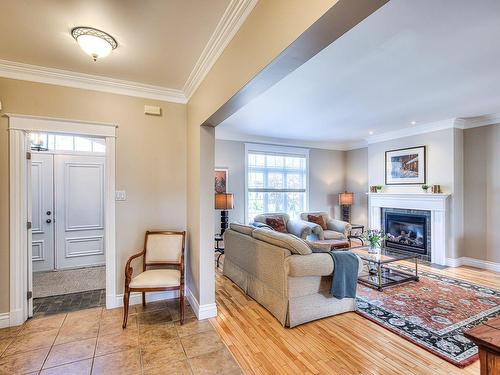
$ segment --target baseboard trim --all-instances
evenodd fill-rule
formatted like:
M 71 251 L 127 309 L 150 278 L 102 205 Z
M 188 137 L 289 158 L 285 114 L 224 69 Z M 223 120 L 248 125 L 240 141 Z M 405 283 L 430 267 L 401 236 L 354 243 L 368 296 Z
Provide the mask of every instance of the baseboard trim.
M 188 288 L 187 293 L 187 298 L 190 304 L 198 319 L 201 320 L 211 318 L 217 316 L 217 307 L 215 303 L 210 304 L 200 305 L 196 298 Z
M 458 258 L 448 258 L 446 264 L 451 267 L 467 266 L 474 267 L 487 270 L 496 272 L 500 272 L 500 263 L 493 262 L 469 257 L 462 257 Z
M 0 329 L 10 327 L 10 313 L 6 312 L 8 313 L 0 313 Z
M 146 302 L 151 302 L 163 300 L 174 299 L 179 297 L 179 291 L 166 291 L 164 292 L 154 292 L 146 293 Z M 106 306 L 107 309 L 114 308 L 123 307 L 123 294 L 120 294 L 113 297 L 111 296 L 107 296 L 107 301 L 112 302 Z M 142 303 L 142 293 L 138 292 L 133 292 L 130 294 L 129 305 L 134 305 Z

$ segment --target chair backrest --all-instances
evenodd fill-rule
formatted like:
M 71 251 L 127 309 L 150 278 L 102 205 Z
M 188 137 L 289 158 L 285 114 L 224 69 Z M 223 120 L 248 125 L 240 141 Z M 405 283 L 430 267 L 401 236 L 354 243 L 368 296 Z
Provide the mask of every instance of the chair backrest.
M 159 264 L 181 264 L 183 260 L 185 241 L 185 232 L 169 231 L 147 231 L 146 233 L 144 246 L 145 252 L 144 261 L 144 265 Z
M 286 213 L 263 213 L 265 214 L 261 214 L 254 217 L 254 221 L 257 222 L 266 223 L 266 218 L 275 217 L 282 217 L 286 226 L 290 218 L 288 214 Z
M 322 216 L 324 218 L 325 224 L 329 218 L 329 216 L 327 212 L 324 212 L 318 211 L 316 212 L 304 212 L 300 213 L 300 219 L 305 221 L 309 221 L 308 219 L 308 215 Z

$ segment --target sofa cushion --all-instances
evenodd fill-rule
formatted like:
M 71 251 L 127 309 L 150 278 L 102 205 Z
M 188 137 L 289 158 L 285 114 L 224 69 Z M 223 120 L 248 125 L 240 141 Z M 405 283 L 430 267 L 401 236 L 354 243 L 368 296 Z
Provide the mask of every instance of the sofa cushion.
M 285 222 L 282 217 L 267 217 L 265 220 L 267 225 L 274 229 L 275 231 L 283 233 L 287 233 Z
M 324 239 L 327 240 L 334 240 L 332 239 L 338 240 L 342 240 L 346 238 L 343 233 L 338 232 L 331 230 L 326 230 L 322 233 L 324 234 Z
M 230 223 L 229 228 L 237 232 L 247 235 L 251 236 L 252 233 L 255 228 L 255 227 L 248 225 L 236 223 Z
M 317 224 L 324 230 L 326 230 L 328 229 L 325 221 L 322 215 L 314 215 L 310 214 L 307 216 L 308 220 L 307 221 Z
M 276 246 L 284 248 L 295 254 L 307 255 L 313 253 L 309 247 L 305 242 L 305 241 L 293 235 L 285 233 L 278 232 L 271 230 L 262 228 L 258 228 L 252 232 L 252 236 L 256 239 L 272 244 Z

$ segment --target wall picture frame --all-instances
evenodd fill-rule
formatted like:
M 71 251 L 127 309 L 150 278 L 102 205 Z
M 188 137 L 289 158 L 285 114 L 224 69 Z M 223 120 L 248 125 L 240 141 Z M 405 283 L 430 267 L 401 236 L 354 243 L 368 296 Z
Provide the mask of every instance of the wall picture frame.
M 426 184 L 426 146 L 419 146 L 414 147 L 385 151 L 385 185 L 411 185 Z
M 215 168 L 214 173 L 214 190 L 216 194 L 224 193 L 228 192 L 228 168 Z

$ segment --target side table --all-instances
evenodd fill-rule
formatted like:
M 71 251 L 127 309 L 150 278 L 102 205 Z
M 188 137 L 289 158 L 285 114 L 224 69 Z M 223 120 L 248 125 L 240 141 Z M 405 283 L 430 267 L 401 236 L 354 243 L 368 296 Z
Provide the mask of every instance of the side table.
M 478 326 L 464 332 L 464 336 L 473 341 L 479 347 L 480 369 L 480 375 L 491 375 L 500 373 L 500 317 L 487 320 L 484 324 Z
M 357 239 L 362 242 L 361 243 L 363 246 L 363 242 L 360 237 L 360 236 L 364 231 L 364 225 L 358 224 L 351 224 L 351 229 L 348 236 L 349 243 L 351 246 L 351 239 Z M 360 233 L 356 232 L 361 229 Z M 353 231 L 357 231 L 355 232 L 353 234 Z
M 223 242 L 223 238 L 222 235 L 218 234 L 217 233 L 214 237 L 215 243 L 216 243 L 215 248 L 215 253 L 218 253 L 216 263 L 217 269 L 219 266 L 219 262 L 220 258 L 224 253 L 224 248 L 220 246 L 219 242 Z

